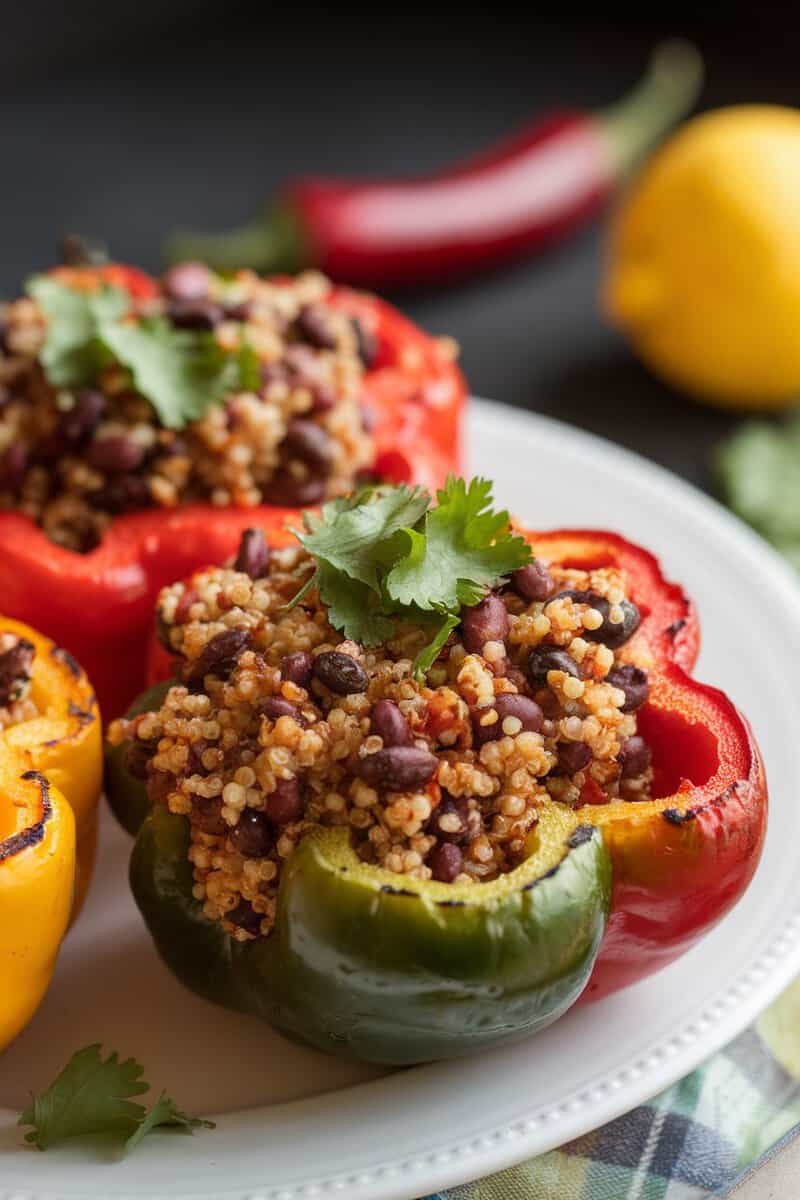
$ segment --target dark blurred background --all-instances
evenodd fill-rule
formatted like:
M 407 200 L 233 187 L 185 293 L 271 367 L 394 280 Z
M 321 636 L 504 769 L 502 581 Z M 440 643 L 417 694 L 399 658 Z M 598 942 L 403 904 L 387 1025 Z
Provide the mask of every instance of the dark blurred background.
M 249 218 L 285 177 L 316 170 L 358 174 L 425 171 L 485 144 L 541 110 L 564 105 L 601 106 L 618 98 L 640 75 L 654 41 L 678 33 L 695 39 L 706 56 L 707 80 L 700 107 L 747 101 L 798 102 L 795 5 L 745 3 L 651 6 L 633 18 L 623 5 L 549 13 L 435 5 L 321 9 L 300 2 L 291 12 L 235 0 L 141 0 L 135 4 L 26 0 L 4 5 L 0 46 L 0 133 L 3 151 L 1 293 L 12 294 L 29 272 L 52 262 L 59 234 L 73 229 L 106 241 L 115 257 L 158 269 L 161 236 L 176 225 L 215 228 Z M 559 417 L 629 445 L 703 486 L 709 486 L 708 451 L 731 425 L 731 417 L 694 405 L 650 378 L 603 322 L 596 303 L 604 232 L 601 224 L 535 261 L 435 293 L 410 292 L 392 297 L 431 331 L 453 334 L 462 345 L 462 361 L 475 393 Z

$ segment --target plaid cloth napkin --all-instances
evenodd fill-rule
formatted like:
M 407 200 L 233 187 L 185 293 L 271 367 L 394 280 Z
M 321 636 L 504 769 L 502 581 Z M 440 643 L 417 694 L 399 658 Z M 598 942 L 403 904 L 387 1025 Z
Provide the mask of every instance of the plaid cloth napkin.
M 755 1160 L 800 1119 L 800 979 L 753 1026 L 697 1070 L 643 1106 L 561 1148 L 484 1179 L 445 1192 L 428 1200 L 678 1200 L 702 1200 L 730 1185 L 740 1171 Z

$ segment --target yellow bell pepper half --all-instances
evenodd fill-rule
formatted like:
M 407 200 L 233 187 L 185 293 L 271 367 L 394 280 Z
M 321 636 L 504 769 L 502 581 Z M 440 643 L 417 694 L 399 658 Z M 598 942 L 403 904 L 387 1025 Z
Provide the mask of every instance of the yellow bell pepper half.
M 72 915 L 76 916 L 85 898 L 94 862 L 97 834 L 97 809 L 102 783 L 102 736 L 98 706 L 86 676 L 70 655 L 24 624 L 0 616 L 0 633 L 11 633 L 32 643 L 35 648 L 29 693 L 38 714 L 0 731 L 0 1051 L 11 1041 L 33 1015 L 49 984 L 56 956 Z

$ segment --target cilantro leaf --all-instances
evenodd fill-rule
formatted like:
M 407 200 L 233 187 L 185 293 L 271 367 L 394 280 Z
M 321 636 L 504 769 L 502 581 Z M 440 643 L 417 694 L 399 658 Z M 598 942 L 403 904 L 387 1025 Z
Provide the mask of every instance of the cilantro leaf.
M 226 392 L 234 389 L 238 381 L 235 359 L 229 357 L 210 334 L 176 329 L 163 318 L 148 318 L 135 323 L 104 324 L 101 329 L 103 340 L 115 357 L 131 371 L 137 388 L 151 402 L 163 426 L 176 429 L 203 416 L 209 406 L 222 400 Z
M 753 526 L 796 566 L 800 560 L 800 416 L 781 422 L 747 421 L 717 452 L 716 464 L 717 476 L 723 499 L 743 519 Z
M 192 1134 L 196 1128 L 215 1128 L 214 1122 L 189 1116 L 179 1109 L 164 1090 L 159 1098 L 125 1142 L 124 1152 L 129 1153 L 151 1132 L 158 1127 L 166 1126 L 180 1129 L 184 1133 Z
M 414 668 L 417 678 L 424 676 L 433 665 L 452 630 L 458 626 L 460 619 L 456 613 L 446 613 L 443 618 L 441 624 L 432 640 L 417 654 L 414 664 Z
M 163 1092 L 150 1110 L 129 1098 L 149 1091 L 151 1085 L 143 1079 L 144 1067 L 132 1058 L 120 1062 L 116 1051 L 103 1060 L 101 1045 L 93 1044 L 76 1052 L 48 1089 L 37 1096 L 19 1118 L 19 1126 L 33 1126 L 24 1139 L 43 1150 L 72 1137 L 101 1133 L 114 1134 L 125 1139 L 123 1153 L 134 1149 L 144 1137 L 157 1127 L 176 1126 L 189 1133 L 200 1127 L 213 1128 L 213 1123 L 188 1116 Z
M 504 576 L 531 560 L 531 550 L 523 538 L 511 532 L 508 512 L 492 510 L 491 484 L 484 480 L 465 481 L 451 477 L 437 494 L 438 504 L 434 508 L 426 491 L 404 487 L 370 487 L 351 497 L 329 501 L 318 514 L 304 513 L 304 531 L 295 535 L 316 561 L 316 570 L 289 604 L 297 604 L 312 586 L 317 586 L 332 626 L 366 647 L 389 640 L 399 621 L 434 629 L 432 638 L 414 660 L 418 678 L 428 672 L 452 630 L 460 623 L 460 607 L 476 603 Z
M 209 331 L 178 330 L 162 317 L 147 317 L 128 321 L 132 300 L 126 291 L 105 284 L 90 292 L 66 286 L 48 276 L 38 276 L 28 281 L 27 293 L 40 305 L 47 325 L 41 360 L 49 382 L 56 387 L 76 387 L 93 382 L 101 369 L 115 360 L 130 371 L 137 389 L 150 401 L 164 427 L 177 429 L 198 418 L 231 391 L 256 391 L 260 385 L 260 362 L 254 349 L 245 342 L 234 353 L 226 352 Z
M 379 590 L 380 549 L 400 530 L 415 524 L 428 508 L 431 499 L 425 491 L 401 485 L 390 489 L 366 489 L 348 501 L 334 500 L 323 506 L 320 516 L 306 519 L 307 533 L 298 535 L 301 543 L 317 560 L 374 590 Z
M 125 290 L 104 284 L 94 291 L 84 291 L 66 286 L 47 276 L 37 276 L 29 280 L 26 290 L 42 309 L 47 325 L 41 360 L 49 381 L 56 387 L 79 386 L 91 380 L 109 358 L 101 342 L 101 329 L 106 323 L 120 320 L 129 311 L 130 299 Z
M 316 579 L 321 598 L 328 607 L 328 618 L 333 627 L 344 630 L 347 636 L 365 646 L 374 646 L 390 638 L 394 631 L 394 622 L 379 611 L 380 596 L 359 580 L 346 578 L 325 561 L 318 564 Z
M 149 1085 L 141 1079 L 144 1068 L 132 1058 L 121 1062 L 114 1052 L 103 1062 L 100 1044 L 92 1044 L 75 1053 L 51 1086 L 40 1095 L 33 1098 L 31 1105 L 22 1113 L 18 1124 L 33 1126 L 24 1139 L 43 1150 L 65 1139 L 82 1134 L 112 1132 L 128 1135 L 132 1127 L 144 1118 L 146 1108 L 128 1098 L 147 1092 Z
M 491 482 L 475 478 L 469 483 L 451 476 L 443 489 L 437 493 L 438 505 L 426 513 L 423 536 L 410 532 L 407 552 L 393 567 L 386 580 L 386 591 L 391 600 L 401 605 L 415 604 L 424 609 L 454 609 L 479 602 L 485 592 L 497 579 L 530 562 L 532 552 L 524 539 L 511 533 L 508 511 L 494 511 L 491 506 Z

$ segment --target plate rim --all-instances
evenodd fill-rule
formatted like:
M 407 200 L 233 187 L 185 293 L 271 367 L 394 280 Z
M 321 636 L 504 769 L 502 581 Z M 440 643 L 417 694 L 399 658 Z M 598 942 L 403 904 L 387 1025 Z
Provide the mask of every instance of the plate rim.
M 800 973 L 800 899 L 758 954 L 733 975 L 727 984 L 653 1044 L 639 1060 L 591 1080 L 575 1095 L 554 1105 L 532 1106 L 518 1119 L 463 1138 L 445 1141 L 439 1148 L 416 1156 L 388 1157 L 378 1165 L 348 1172 L 320 1173 L 295 1184 L 268 1186 L 238 1184 L 231 1188 L 183 1191 L 171 1186 L 168 1191 L 108 1190 L 107 1180 L 96 1194 L 122 1200 L 162 1200 L 180 1195 L 195 1200 L 304 1200 L 342 1195 L 357 1200 L 407 1200 L 498 1171 L 540 1154 L 620 1116 L 675 1082 L 733 1039 Z M 630 478 L 647 474 L 647 488 L 669 501 L 680 496 L 729 542 L 734 537 L 738 551 L 749 556 L 790 605 L 799 597 L 797 579 L 789 565 L 749 527 L 698 488 L 636 452 L 557 419 L 488 400 L 472 398 L 468 416 L 471 437 L 480 436 L 481 426 L 525 426 L 529 433 L 570 440 L 571 450 L 600 453 L 612 467 L 615 459 Z M 14 1185 L 9 1190 L 0 1177 L 0 1200 L 74 1200 L 91 1192 L 75 1192 Z M 273 1105 L 221 1115 L 217 1120 L 224 1127 L 245 1115 L 268 1117 Z M 328 1093 L 331 1097 L 381 1085 L 380 1078 Z M 17 1115 L 0 1107 L 0 1130 Z M 279 1106 L 285 1111 L 314 1102 L 307 1098 Z

